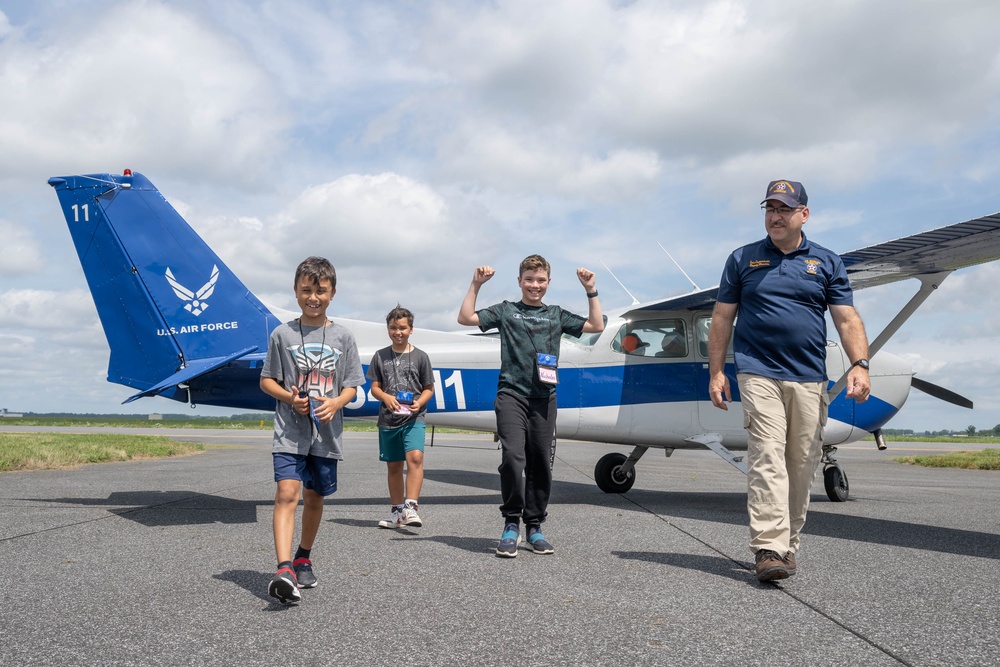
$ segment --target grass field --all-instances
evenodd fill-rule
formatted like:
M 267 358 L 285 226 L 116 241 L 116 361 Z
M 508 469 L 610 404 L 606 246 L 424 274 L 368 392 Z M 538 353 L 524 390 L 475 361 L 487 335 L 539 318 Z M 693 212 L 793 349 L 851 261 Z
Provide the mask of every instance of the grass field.
M 102 434 L 0 433 L 0 472 L 23 470 L 70 468 L 85 464 L 191 454 L 203 450 L 201 444 L 176 442 L 166 437 Z M 130 417 L 98 416 L 94 417 L 36 417 L 2 418 L 0 425 L 12 427 L 97 427 L 262 430 L 269 431 L 274 427 L 271 416 L 261 420 L 217 418 L 180 419 L 174 418 L 158 420 Z M 986 448 L 980 451 L 967 451 L 931 456 L 901 457 L 893 459 L 901 463 L 935 467 L 953 467 L 986 470 L 1000 470 L 1000 449 Z M 987 436 L 960 437 L 943 436 L 893 435 L 885 437 L 888 442 L 942 442 L 972 445 L 981 443 L 994 444 L 998 438 Z M 346 431 L 377 431 L 375 421 L 347 419 L 343 425 Z M 451 429 L 436 429 L 442 433 L 470 432 Z
M 987 448 L 979 451 L 963 451 L 937 455 L 897 457 L 892 460 L 902 463 L 932 467 L 945 467 L 984 470 L 1000 470 L 1000 449 Z
M 0 433 L 0 472 L 73 468 L 84 464 L 166 457 L 191 454 L 203 450 L 204 446 L 197 443 L 178 442 L 164 436 L 139 436 L 106 434 Z

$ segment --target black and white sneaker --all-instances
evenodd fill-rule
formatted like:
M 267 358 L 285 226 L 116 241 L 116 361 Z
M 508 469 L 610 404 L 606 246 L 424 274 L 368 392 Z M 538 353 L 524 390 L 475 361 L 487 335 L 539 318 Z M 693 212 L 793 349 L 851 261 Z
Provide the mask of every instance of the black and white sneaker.
M 300 558 L 293 561 L 293 569 L 295 573 L 299 589 L 305 589 L 317 587 L 317 579 L 313 571 L 311 561 L 306 558 Z
M 268 594 L 276 599 L 283 604 L 288 605 L 298 603 L 301 599 L 296 575 L 293 569 L 286 566 L 278 569 L 268 586 Z

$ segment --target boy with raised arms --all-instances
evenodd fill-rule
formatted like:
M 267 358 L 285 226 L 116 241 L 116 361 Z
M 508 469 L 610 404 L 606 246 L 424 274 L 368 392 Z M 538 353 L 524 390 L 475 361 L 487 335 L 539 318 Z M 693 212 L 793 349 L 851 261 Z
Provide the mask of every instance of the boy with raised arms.
M 546 519 L 552 479 L 551 458 L 556 422 L 556 389 L 561 335 L 566 334 L 577 337 L 584 333 L 600 333 L 605 327 L 595 283 L 596 274 L 584 268 L 577 269 L 577 276 L 585 290 L 588 301 L 588 317 L 584 318 L 542 301 L 550 282 L 551 265 L 538 254 L 526 257 L 520 264 L 518 277 L 521 299 L 516 302 L 505 301 L 477 311 L 476 304 L 479 289 L 496 273 L 490 265 L 477 267 L 457 319 L 461 325 L 477 326 L 484 332 L 495 328 L 499 330 L 501 345 L 501 362 L 495 406 L 498 434 L 502 448 L 502 459 L 499 467 L 502 501 L 500 508 L 504 526 L 496 551 L 497 557 L 516 558 L 520 542 L 520 521 L 525 521 L 527 547 L 536 554 L 552 554 L 555 550 L 542 534 L 541 523 Z

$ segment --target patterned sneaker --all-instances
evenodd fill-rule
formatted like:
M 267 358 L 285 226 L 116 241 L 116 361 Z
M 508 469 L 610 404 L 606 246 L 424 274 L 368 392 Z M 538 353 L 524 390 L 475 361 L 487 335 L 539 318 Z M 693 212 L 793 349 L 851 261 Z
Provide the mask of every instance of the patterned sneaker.
M 268 585 L 268 591 L 269 595 L 275 598 L 283 604 L 288 605 L 295 604 L 301 600 L 297 579 L 294 570 L 286 566 L 279 569 Z
M 382 528 L 391 529 L 399 528 L 402 524 L 403 510 L 398 508 L 393 507 L 386 517 L 378 522 L 378 526 Z
M 527 532 L 527 545 L 530 550 L 537 554 L 554 554 L 554 547 L 543 537 L 540 526 L 533 525 L 528 527 Z
M 403 526 L 422 527 L 422 522 L 417 512 L 418 508 L 418 504 L 414 503 L 405 505 L 402 512 L 401 523 Z
M 498 557 L 513 558 L 518 555 L 518 547 L 521 541 L 520 535 L 519 524 L 515 523 L 507 523 L 496 548 L 496 553 Z
M 788 578 L 790 573 L 783 559 L 775 552 L 771 550 L 763 549 L 756 552 L 755 557 L 755 574 L 758 581 L 772 581 Z
M 298 583 L 299 589 L 313 588 L 317 586 L 317 579 L 313 571 L 311 561 L 306 558 L 300 558 L 293 561 L 293 567 Z

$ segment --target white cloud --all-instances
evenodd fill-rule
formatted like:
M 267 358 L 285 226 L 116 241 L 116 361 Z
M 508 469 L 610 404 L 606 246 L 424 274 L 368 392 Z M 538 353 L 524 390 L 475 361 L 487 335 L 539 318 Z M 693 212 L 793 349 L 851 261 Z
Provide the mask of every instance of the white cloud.
M 331 182 L 310 187 L 299 195 L 278 217 L 288 219 L 285 256 L 302 258 L 318 250 L 328 249 L 332 261 L 339 266 L 371 266 L 375 273 L 388 277 L 419 270 L 428 255 L 440 246 L 469 249 L 488 242 L 492 234 L 474 221 L 456 218 L 444 197 L 425 184 L 395 173 L 349 174 Z
M 19 225 L 0 219 L 0 276 L 10 276 L 33 273 L 43 268 L 45 264 L 39 244 L 29 230 Z
M 92 320 L 96 313 L 90 293 L 82 289 L 74 289 L 63 291 L 56 291 L 25 289 L 16 289 L 0 292 L 0 319 L 3 323 L 3 328 L 13 328 L 17 330 L 50 330 L 54 327 L 77 323 L 81 321 Z
M 0 124 L 0 141 L 4 146 L 6 168 L 0 168 L 0 175 L 9 177 L 26 169 L 51 169 L 47 165 L 64 164 L 75 170 L 93 171 L 96 158 L 103 164 L 134 165 L 137 161 L 164 171 L 196 165 L 202 174 L 254 173 L 257 162 L 274 154 L 288 123 L 269 80 L 233 41 L 216 33 L 198 18 L 157 2 L 123 3 L 112 12 L 93 12 L 81 7 L 35 31 L 16 33 L 0 44 L 0 85 L 6 92 L 4 117 Z

